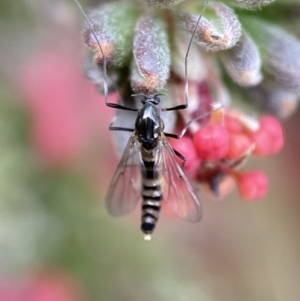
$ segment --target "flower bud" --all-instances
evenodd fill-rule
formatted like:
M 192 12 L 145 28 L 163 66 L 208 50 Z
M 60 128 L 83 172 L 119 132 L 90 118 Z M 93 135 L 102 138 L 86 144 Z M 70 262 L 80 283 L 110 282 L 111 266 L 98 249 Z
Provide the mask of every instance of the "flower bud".
M 83 69 L 84 73 L 89 80 L 96 85 L 97 89 L 100 93 L 104 93 L 104 81 L 103 66 L 96 63 L 94 59 L 94 54 L 91 50 L 87 49 L 86 49 L 84 57 L 83 65 Z M 116 85 L 118 77 L 117 73 L 113 71 L 111 71 L 111 67 L 108 73 L 110 74 L 106 77 L 106 79 L 109 93 L 116 90 Z
M 180 139 L 174 139 L 170 140 L 170 143 L 172 147 L 186 158 L 186 161 L 184 166 L 185 170 L 189 172 L 189 174 L 195 174 L 200 166 L 201 160 L 198 156 L 192 140 L 190 137 L 183 137 Z M 183 160 L 178 160 L 178 163 L 181 164 Z
M 275 25 L 264 22 L 251 18 L 245 18 L 243 22 L 252 37 L 260 46 L 261 56 L 263 59 L 263 70 L 267 77 L 274 82 L 274 88 L 279 88 L 285 90 L 290 90 L 296 92 L 300 92 L 300 41 L 289 33 Z
M 209 11 L 213 13 L 213 17 L 209 18 L 209 22 L 206 18 L 202 17 L 199 24 L 194 37 L 195 41 L 199 44 L 203 46 L 208 50 L 216 51 L 228 49 L 234 46 L 239 39 L 241 34 L 241 26 L 233 10 L 223 4 L 217 3 L 210 3 L 207 9 L 207 16 Z M 196 25 L 199 16 L 192 15 L 187 13 L 182 13 L 178 15 L 178 17 L 180 26 L 187 32 L 192 33 Z
M 275 1 L 276 0 L 235 0 L 234 2 L 239 6 L 245 8 L 254 8 L 264 6 L 269 4 Z
M 276 116 L 282 119 L 287 118 L 295 112 L 298 107 L 299 103 L 299 96 L 297 93 L 278 88 L 273 83 L 269 83 L 265 81 L 262 84 L 247 90 L 247 95 L 251 100 L 251 102 L 255 104 L 258 108 L 268 113 Z
M 188 77 L 189 81 L 194 81 L 199 82 L 205 80 L 208 72 L 207 67 L 207 62 L 209 59 L 206 54 L 202 52 L 199 46 L 194 44 L 190 49 L 188 57 L 187 65 Z M 174 40 L 175 49 L 172 53 L 172 71 L 177 75 L 183 80 L 185 79 L 185 58 L 190 37 L 178 30 L 175 31 L 173 36 Z
M 269 183 L 268 178 L 265 173 L 259 170 L 254 170 L 252 171 L 242 172 L 238 174 L 237 172 L 235 179 L 236 177 L 236 179 L 241 197 L 247 201 L 255 201 L 260 199 L 266 196 L 268 189 Z
M 136 26 L 133 48 L 134 60 L 132 68 L 131 81 L 132 89 L 137 93 L 155 93 L 162 89 L 169 77 L 171 60 L 170 52 L 165 24 L 159 20 L 146 15 L 144 15 L 139 20 Z
M 224 126 L 215 124 L 217 125 L 208 125 L 202 128 L 194 134 L 193 139 L 194 145 L 197 153 L 200 158 L 204 160 L 213 161 L 221 159 L 225 157 L 228 152 L 229 146 L 229 137 L 228 132 Z
M 237 134 L 235 133 L 231 133 L 227 136 L 229 136 L 229 146 L 228 151 L 226 155 L 226 158 L 230 160 L 237 160 L 241 158 L 247 154 L 247 153 L 251 153 L 253 147 L 250 139 L 246 134 L 242 133 Z
M 258 48 L 251 38 L 245 33 L 243 33 L 240 40 L 235 46 L 228 50 L 221 53 L 221 57 L 224 65 L 228 73 L 231 77 L 233 81 L 242 86 L 252 86 L 257 84 L 262 80 L 262 75 L 260 71 L 261 67 L 261 61 L 259 52 Z
M 277 27 L 278 28 L 269 28 L 268 31 L 270 39 L 268 43 L 268 53 L 269 55 L 266 60 L 265 69 L 268 74 L 272 77 L 277 84 L 283 88 L 290 89 L 296 92 L 300 92 L 300 63 L 299 59 L 300 55 L 300 41 L 288 33 L 281 29 Z
M 154 6 L 162 6 L 167 7 L 169 6 L 176 5 L 184 0 L 143 0 L 148 4 Z
M 84 32 L 84 40 L 87 46 L 89 46 L 96 54 L 96 61 L 101 64 L 103 60 L 103 54 L 106 56 L 107 62 L 116 65 L 122 65 L 128 58 L 130 54 L 133 37 L 134 26 L 137 18 L 137 12 L 136 7 L 127 3 L 109 3 L 101 6 L 91 12 L 88 18 L 93 31 L 87 23 Z M 102 52 L 100 48 L 99 43 L 101 44 Z

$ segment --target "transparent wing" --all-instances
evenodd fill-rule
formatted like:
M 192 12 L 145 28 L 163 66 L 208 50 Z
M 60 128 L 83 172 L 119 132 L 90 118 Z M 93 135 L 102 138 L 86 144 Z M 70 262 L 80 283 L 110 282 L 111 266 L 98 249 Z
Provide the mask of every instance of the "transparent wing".
M 133 211 L 141 197 L 141 173 L 142 163 L 140 155 L 140 144 L 136 138 L 137 137 L 133 134 L 130 138 L 125 149 L 122 157 L 119 163 L 116 171 L 112 179 L 106 198 L 106 203 L 109 213 L 114 216 L 120 216 L 125 215 Z
M 191 185 L 182 168 L 177 161 L 173 150 L 165 136 L 163 135 L 159 145 L 160 149 L 160 170 L 164 180 L 163 188 L 164 198 L 165 203 L 175 214 L 184 219 L 191 222 L 196 222 L 200 220 L 201 216 L 201 208 L 199 200 L 194 191 Z

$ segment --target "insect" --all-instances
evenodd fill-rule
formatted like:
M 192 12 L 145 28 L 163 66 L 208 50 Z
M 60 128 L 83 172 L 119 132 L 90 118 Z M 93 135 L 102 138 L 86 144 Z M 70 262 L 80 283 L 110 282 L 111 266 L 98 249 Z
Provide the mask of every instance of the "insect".
M 145 236 L 145 240 L 150 240 L 156 225 L 163 202 L 180 217 L 191 222 L 196 222 L 200 220 L 201 216 L 201 209 L 200 202 L 183 170 L 182 166 L 176 161 L 176 155 L 184 162 L 187 160 L 182 155 L 172 148 L 167 139 L 169 137 L 180 139 L 184 134 L 187 129 L 188 124 L 179 135 L 167 133 L 164 133 L 164 123 L 160 115 L 161 110 L 160 105 L 161 100 L 160 98 L 161 94 L 153 95 L 141 95 L 141 102 L 143 106 L 140 110 L 113 103 L 108 102 L 108 92 L 106 80 L 106 60 L 101 46 L 87 16 L 78 2 L 78 0 L 74 0 L 83 14 L 96 40 L 103 57 L 104 91 L 105 102 L 107 106 L 121 110 L 136 111 L 137 115 L 134 128 L 115 127 L 112 123 L 108 128 L 113 131 L 126 131 L 132 133 L 111 182 L 106 198 L 106 203 L 109 213 L 114 216 L 121 216 L 132 212 L 141 199 L 141 229 Z M 209 1 L 207 0 L 198 19 L 190 40 L 185 57 L 185 104 L 163 109 L 165 111 L 179 110 L 187 108 L 188 100 L 187 60 L 192 41 L 197 27 Z

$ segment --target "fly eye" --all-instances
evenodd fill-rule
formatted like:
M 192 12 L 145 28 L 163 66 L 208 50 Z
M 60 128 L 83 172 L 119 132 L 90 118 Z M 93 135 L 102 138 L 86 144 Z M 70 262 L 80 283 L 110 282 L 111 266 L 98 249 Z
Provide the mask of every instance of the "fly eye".
M 156 105 L 160 103 L 160 99 L 156 94 L 153 98 L 153 103 Z
M 141 100 L 142 104 L 145 104 L 147 102 L 148 98 L 147 97 L 143 97 Z

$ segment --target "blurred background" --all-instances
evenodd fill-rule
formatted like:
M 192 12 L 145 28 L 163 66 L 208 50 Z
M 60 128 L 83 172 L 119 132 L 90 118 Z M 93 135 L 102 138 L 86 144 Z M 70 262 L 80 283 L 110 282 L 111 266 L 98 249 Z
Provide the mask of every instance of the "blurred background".
M 145 242 L 139 229 L 140 217 L 139 209 L 130 216 L 120 219 L 109 217 L 102 201 L 118 161 L 108 126 L 114 114 L 113 110 L 106 107 L 102 98 L 84 77 L 81 64 L 83 54 L 81 36 L 83 17 L 72 0 L 22 0 L 16 1 L 0 0 L 0 235 L 0 301 L 29 301 L 142 300 L 205 301 L 266 300 L 299 301 L 300 257 L 300 207 L 299 162 L 300 141 L 299 112 L 284 122 L 286 141 L 284 150 L 278 155 L 267 159 L 253 160 L 249 165 L 265 170 L 270 178 L 270 190 L 266 199 L 253 203 L 245 203 L 235 192 L 222 201 L 203 200 L 203 220 L 197 224 L 191 224 L 162 215 L 152 241 Z

